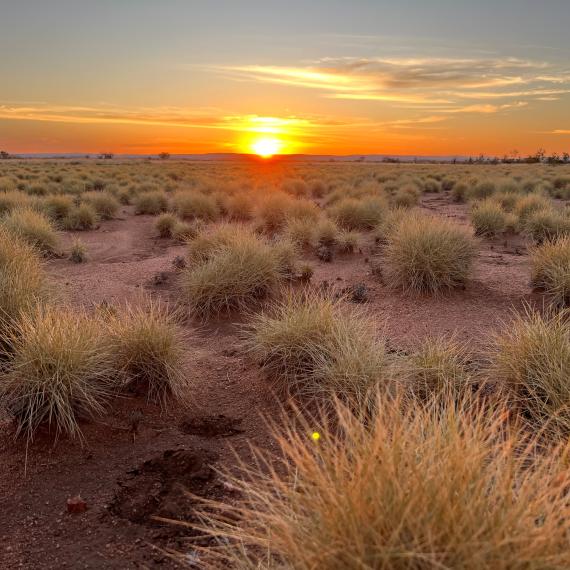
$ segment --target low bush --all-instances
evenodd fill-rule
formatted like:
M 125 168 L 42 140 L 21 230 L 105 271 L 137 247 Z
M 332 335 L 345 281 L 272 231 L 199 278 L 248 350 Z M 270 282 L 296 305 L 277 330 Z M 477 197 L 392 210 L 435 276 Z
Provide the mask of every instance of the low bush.
M 168 210 L 168 198 L 165 192 L 156 190 L 158 191 L 152 191 L 142 192 L 136 195 L 132 200 L 136 213 L 138 214 L 157 215 Z
M 146 393 L 149 399 L 163 403 L 169 395 L 181 400 L 188 399 L 189 381 L 184 369 L 183 361 L 185 348 L 185 335 L 179 323 L 179 315 L 171 311 L 164 305 L 150 299 L 135 305 L 128 305 L 118 310 L 107 319 L 107 325 L 113 348 L 115 365 L 125 385 L 134 391 Z
M 496 335 L 490 353 L 490 377 L 504 387 L 514 406 L 520 413 L 521 418 L 530 423 L 534 429 L 548 432 L 550 437 L 567 439 L 570 432 L 570 384 L 567 380 L 570 376 L 570 326 L 566 312 L 556 313 L 552 312 L 542 315 L 527 308 L 526 313 L 515 317 L 513 321 L 505 325 L 504 330 Z
M 351 310 L 328 298 L 313 294 L 295 295 L 291 294 L 268 310 L 254 316 L 250 326 L 247 342 L 249 352 L 279 389 L 300 396 L 327 398 L 336 395 L 354 402 L 364 402 L 370 388 L 387 380 L 387 358 L 382 341 L 377 337 L 373 323 L 361 311 Z
M 464 285 L 471 271 L 476 252 L 476 242 L 468 230 L 450 221 L 427 216 L 411 214 L 402 218 L 392 232 L 388 234 L 388 241 L 385 253 L 387 283 L 393 287 L 409 292 L 424 293 L 435 293 L 459 287 Z
M 570 305 L 570 237 L 564 236 L 554 241 L 545 243 L 530 250 L 531 272 L 531 284 L 545 292 L 556 306 L 561 307 Z
M 46 306 L 21 316 L 8 335 L 2 339 L 13 351 L 4 377 L 0 383 L 0 401 L 16 420 L 17 434 L 24 433 L 31 438 L 41 425 L 54 427 L 57 435 L 63 433 L 74 436 L 80 433 L 79 422 L 82 417 L 91 417 L 101 414 L 115 387 L 110 347 L 99 323 L 82 313 Z
M 33 246 L 44 255 L 52 255 L 57 253 L 59 249 L 59 237 L 57 232 L 54 227 L 46 216 L 37 211 L 29 209 L 15 209 L 3 218 L 2 223 L 3 227 L 10 233 L 16 237 L 21 239 Z
M 279 449 L 272 453 L 261 450 L 253 467 L 242 466 L 237 474 L 226 474 L 228 486 L 237 490 L 237 501 L 204 504 L 200 511 L 202 529 L 214 544 L 199 554 L 206 568 L 260 568 L 308 570 L 384 569 L 399 570 L 437 569 L 492 570 L 562 569 L 570 566 L 567 538 L 570 530 L 570 510 L 565 491 L 570 484 L 566 449 L 539 454 L 537 439 L 504 427 L 505 408 L 498 407 L 486 414 L 473 410 L 469 413 L 458 411 L 455 406 L 422 406 L 402 413 L 402 402 L 378 397 L 379 414 L 364 422 L 361 414 L 338 404 L 330 414 L 298 422 L 288 428 L 281 423 L 272 430 Z

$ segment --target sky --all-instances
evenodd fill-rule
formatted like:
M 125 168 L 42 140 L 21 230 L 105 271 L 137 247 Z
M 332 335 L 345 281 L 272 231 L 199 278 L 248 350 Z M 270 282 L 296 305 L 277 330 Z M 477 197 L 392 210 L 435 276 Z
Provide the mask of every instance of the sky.
M 496 155 L 570 151 L 570 0 L 345 0 L 159 0 L 0 0 L 0 149 L 15 153 L 47 152 L 184 153 L 232 152 L 337 154 Z

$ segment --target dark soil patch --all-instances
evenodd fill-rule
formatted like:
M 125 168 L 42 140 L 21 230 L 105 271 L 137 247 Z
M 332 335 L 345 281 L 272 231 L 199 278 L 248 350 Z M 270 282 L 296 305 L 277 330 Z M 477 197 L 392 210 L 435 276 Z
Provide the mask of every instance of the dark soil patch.
M 188 418 L 184 419 L 179 426 L 181 431 L 186 434 L 193 435 L 197 435 L 203 437 L 228 437 L 236 435 L 244 431 L 238 427 L 241 423 L 241 419 L 229 417 L 221 414 L 219 415 L 207 416 Z
M 189 522 L 193 520 L 196 502 L 192 495 L 214 498 L 219 498 L 221 487 L 217 482 L 214 471 L 211 466 L 213 455 L 200 450 L 166 450 L 162 455 L 151 458 L 138 467 L 129 472 L 127 480 L 120 483 L 120 488 L 115 495 L 109 509 L 112 514 L 135 523 L 152 525 L 161 524 L 156 517 Z M 184 527 L 173 525 L 169 528 L 174 532 L 184 531 Z

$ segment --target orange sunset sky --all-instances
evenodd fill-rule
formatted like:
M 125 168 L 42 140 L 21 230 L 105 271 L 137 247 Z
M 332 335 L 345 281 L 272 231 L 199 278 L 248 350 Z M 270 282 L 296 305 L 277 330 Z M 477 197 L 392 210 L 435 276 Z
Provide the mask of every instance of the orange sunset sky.
M 548 153 L 570 150 L 570 5 L 567 0 L 482 0 L 475 2 L 445 0 L 388 2 L 383 0 L 247 1 L 138 0 L 62 1 L 0 0 L 0 149 L 15 153 L 102 152 L 151 154 L 163 151 L 174 153 L 243 152 L 259 153 L 476 155 L 481 154 L 532 153 L 542 146 Z

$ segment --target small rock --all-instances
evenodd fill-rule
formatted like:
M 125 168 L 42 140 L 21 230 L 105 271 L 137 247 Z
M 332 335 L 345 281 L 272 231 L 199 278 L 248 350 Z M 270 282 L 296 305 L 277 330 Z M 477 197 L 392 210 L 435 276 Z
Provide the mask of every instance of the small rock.
M 73 514 L 82 513 L 87 510 L 87 504 L 85 500 L 79 495 L 68 499 L 67 500 L 67 512 Z

